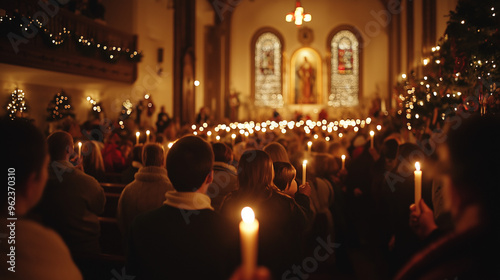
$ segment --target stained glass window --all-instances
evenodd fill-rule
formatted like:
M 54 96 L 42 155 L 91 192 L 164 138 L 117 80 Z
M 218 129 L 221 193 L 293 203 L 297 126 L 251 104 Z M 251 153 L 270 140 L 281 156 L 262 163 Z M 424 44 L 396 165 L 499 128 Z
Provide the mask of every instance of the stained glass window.
M 281 69 L 282 59 L 282 43 L 276 35 L 270 32 L 265 32 L 258 37 L 255 46 L 255 95 L 255 106 L 266 106 L 275 108 L 283 106 L 282 81 L 282 73 Z
M 331 48 L 331 86 L 328 101 L 328 106 L 341 107 L 348 107 L 357 106 L 359 103 L 358 97 L 359 93 L 359 64 L 359 43 L 355 34 L 348 30 L 343 30 L 336 33 L 333 37 L 330 44 Z

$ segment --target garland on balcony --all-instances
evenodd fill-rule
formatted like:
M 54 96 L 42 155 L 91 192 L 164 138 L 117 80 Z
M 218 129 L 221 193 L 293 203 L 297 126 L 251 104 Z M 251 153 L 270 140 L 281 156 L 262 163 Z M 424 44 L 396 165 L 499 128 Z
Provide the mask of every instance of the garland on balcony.
M 142 52 L 138 50 L 133 50 L 127 47 L 112 45 L 107 42 L 102 42 L 98 41 L 94 38 L 88 37 L 71 30 L 65 27 L 58 31 L 54 30 L 50 30 L 37 19 L 17 13 L 10 15 L 0 15 L 0 35 L 4 36 L 11 32 L 23 38 L 23 29 L 30 34 L 34 33 L 33 29 L 36 30 L 36 36 L 40 36 L 45 45 L 51 48 L 58 48 L 70 41 L 74 42 L 78 51 L 83 55 L 88 56 L 94 56 L 98 51 L 102 60 L 111 63 L 115 63 L 123 58 L 131 62 L 140 62 L 142 58 Z M 28 19 L 28 23 L 24 22 L 23 18 Z

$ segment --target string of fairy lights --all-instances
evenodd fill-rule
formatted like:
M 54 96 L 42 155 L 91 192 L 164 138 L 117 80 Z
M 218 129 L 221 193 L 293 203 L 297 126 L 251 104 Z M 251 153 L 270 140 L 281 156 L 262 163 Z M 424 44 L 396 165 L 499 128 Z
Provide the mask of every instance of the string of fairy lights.
M 15 30 L 16 28 L 21 32 L 26 32 L 33 28 L 40 31 L 46 44 L 53 47 L 58 47 L 69 41 L 70 38 L 73 38 L 78 50 L 87 55 L 94 51 L 100 51 L 107 62 L 116 62 L 124 55 L 128 61 L 139 62 L 142 57 L 142 51 L 131 49 L 127 47 L 107 44 L 109 43 L 99 41 L 94 38 L 88 37 L 71 30 L 68 27 L 62 26 L 61 30 L 51 30 L 36 18 L 19 14 L 6 14 L 0 17 L 0 24 L 11 25 L 9 30 Z

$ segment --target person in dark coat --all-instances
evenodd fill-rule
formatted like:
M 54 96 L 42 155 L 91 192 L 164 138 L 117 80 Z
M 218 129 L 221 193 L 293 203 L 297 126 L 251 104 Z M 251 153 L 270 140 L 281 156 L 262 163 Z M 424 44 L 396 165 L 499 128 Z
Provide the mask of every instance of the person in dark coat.
M 210 199 L 206 192 L 213 179 L 213 169 L 214 155 L 211 147 L 207 142 L 196 136 L 185 136 L 177 141 L 171 148 L 167 154 L 166 165 L 168 174 L 175 191 L 168 191 L 165 195 L 165 200 L 162 207 L 140 215 L 133 221 L 129 235 L 129 249 L 127 253 L 127 274 L 135 276 L 137 280 L 144 279 L 152 280 L 157 279 L 228 279 L 235 267 L 233 249 L 238 247 L 226 220 L 213 211 Z

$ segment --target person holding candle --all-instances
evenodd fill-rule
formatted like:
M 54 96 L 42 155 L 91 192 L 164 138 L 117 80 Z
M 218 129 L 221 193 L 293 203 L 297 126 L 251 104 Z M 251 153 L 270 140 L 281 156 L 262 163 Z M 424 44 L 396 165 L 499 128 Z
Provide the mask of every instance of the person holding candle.
M 498 186 L 498 172 L 500 168 L 500 134 L 497 128 L 500 127 L 500 118 L 496 116 L 481 116 L 475 115 L 463 121 L 460 126 L 449 128 L 446 145 L 438 148 L 440 160 L 438 163 L 441 174 L 448 178 L 449 183 L 444 185 L 444 196 L 446 208 L 450 211 L 455 226 L 452 232 L 444 234 L 436 234 L 439 229 L 434 222 L 432 210 L 427 206 L 428 200 L 419 200 L 421 211 L 417 211 L 413 204 L 410 216 L 410 221 L 414 230 L 428 245 L 420 251 L 400 270 L 395 279 L 472 279 L 500 279 L 500 273 L 498 269 L 500 244 L 500 207 L 498 201 L 500 190 Z M 488 146 L 488 150 L 483 149 Z
M 303 232 L 307 224 L 307 219 L 300 207 L 291 197 L 282 193 L 273 182 L 274 176 L 272 160 L 266 152 L 259 150 L 248 150 L 241 156 L 238 167 L 238 181 L 239 189 L 229 194 L 225 199 L 221 208 L 221 214 L 229 218 L 235 229 L 241 220 L 241 209 L 246 206 L 250 206 L 255 211 L 255 216 L 259 221 L 259 233 L 258 264 L 268 267 L 271 271 L 275 279 L 281 279 L 282 274 L 294 264 L 301 260 L 301 240 Z
M 238 227 L 230 227 L 226 220 L 213 211 L 210 199 L 206 192 L 213 179 L 213 168 L 214 156 L 211 146 L 201 138 L 196 136 L 185 136 L 176 141 L 169 150 L 166 157 L 166 167 L 169 178 L 175 190 L 166 192 L 163 206 L 138 216 L 134 221 L 129 232 L 127 258 L 127 275 L 135 276 L 139 279 L 228 279 L 238 263 L 236 255 Z
M 50 158 L 49 178 L 42 198 L 37 206 L 31 210 L 31 215 L 44 225 L 51 228 L 61 235 L 69 249 L 73 258 L 84 274 L 89 273 L 90 268 L 86 266 L 87 262 L 87 256 L 100 253 L 101 249 L 99 241 L 100 233 L 100 225 L 98 217 L 103 213 L 106 201 L 104 190 L 96 179 L 75 167 L 69 160 L 72 153 L 73 139 L 69 133 L 61 131 L 55 131 L 47 137 L 47 141 Z

